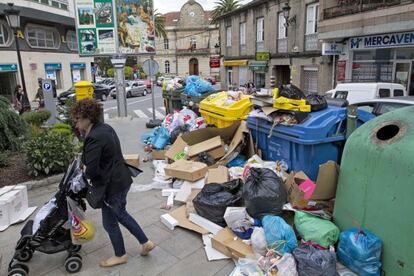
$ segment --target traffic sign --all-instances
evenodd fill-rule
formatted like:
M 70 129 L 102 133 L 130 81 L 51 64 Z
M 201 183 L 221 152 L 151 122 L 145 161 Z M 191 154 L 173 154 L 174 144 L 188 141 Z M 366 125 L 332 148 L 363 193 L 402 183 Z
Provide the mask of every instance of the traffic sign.
M 159 71 L 159 67 L 158 63 L 155 60 L 149 59 L 143 63 L 143 70 L 145 74 L 149 76 L 153 76 Z
M 51 92 L 52 90 L 52 86 L 50 82 L 43 82 L 43 86 L 42 84 L 44 92 Z

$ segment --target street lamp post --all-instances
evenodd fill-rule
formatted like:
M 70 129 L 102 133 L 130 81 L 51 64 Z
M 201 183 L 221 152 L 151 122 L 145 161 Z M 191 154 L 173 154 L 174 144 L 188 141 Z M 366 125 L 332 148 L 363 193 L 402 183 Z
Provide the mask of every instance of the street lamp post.
M 28 99 L 23 69 L 20 51 L 19 40 L 17 32 L 18 28 L 20 28 L 20 11 L 16 9 L 14 9 L 14 4 L 12 3 L 8 3 L 9 8 L 4 10 L 5 15 L 8 23 L 11 28 L 12 28 L 14 37 L 15 37 L 15 42 L 18 61 L 19 71 L 21 79 L 23 91 L 24 92 L 23 107 L 24 110 L 29 109 L 30 111 L 30 103 Z

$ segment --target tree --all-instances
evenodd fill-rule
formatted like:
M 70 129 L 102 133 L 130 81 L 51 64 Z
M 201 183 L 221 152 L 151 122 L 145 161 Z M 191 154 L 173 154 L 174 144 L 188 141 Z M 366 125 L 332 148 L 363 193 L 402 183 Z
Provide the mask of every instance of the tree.
M 97 57 L 96 59 L 95 57 L 95 62 L 98 66 L 99 72 L 100 72 L 105 75 L 109 68 L 113 68 L 112 67 L 111 59 L 108 57 Z
M 214 3 L 216 4 L 216 5 L 212 13 L 213 22 L 216 23 L 217 23 L 217 18 L 222 15 L 229 12 L 234 10 L 240 7 L 240 2 L 237 0 L 220 0 Z
M 155 10 L 154 17 L 155 33 L 156 37 L 167 39 L 167 36 L 165 28 L 165 17 L 160 13 Z

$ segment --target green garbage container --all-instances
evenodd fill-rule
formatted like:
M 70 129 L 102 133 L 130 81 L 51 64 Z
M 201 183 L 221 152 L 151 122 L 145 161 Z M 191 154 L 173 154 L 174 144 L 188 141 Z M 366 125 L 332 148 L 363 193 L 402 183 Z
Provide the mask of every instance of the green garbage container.
M 407 107 L 382 115 L 358 128 L 347 140 L 342 159 L 334 212 L 334 221 L 341 230 L 359 226 L 365 227 L 383 240 L 382 262 L 385 275 L 393 276 L 414 275 L 414 240 L 412 236 L 414 232 L 414 205 L 412 199 L 414 195 L 414 107 Z
M 210 91 L 212 92 L 208 92 L 200 96 L 191 96 L 184 93 L 181 94 L 181 102 L 183 106 L 185 106 L 190 109 L 197 113 L 199 115 L 200 115 L 199 110 L 199 105 L 201 101 L 202 101 L 209 96 L 218 92 L 219 91 Z
M 173 112 L 176 110 L 181 110 L 183 107 L 181 100 L 181 97 L 180 97 L 184 90 L 185 89 L 176 89 L 178 90 L 168 91 L 163 91 L 164 105 L 166 109 L 166 113 L 169 114 L 175 113 Z

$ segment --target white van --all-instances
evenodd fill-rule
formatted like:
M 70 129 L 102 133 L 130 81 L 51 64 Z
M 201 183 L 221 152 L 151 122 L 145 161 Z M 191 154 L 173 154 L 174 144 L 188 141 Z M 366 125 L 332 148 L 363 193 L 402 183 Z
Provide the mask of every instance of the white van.
M 409 96 L 404 86 L 400 84 L 390 83 L 342 83 L 337 85 L 335 89 L 327 91 L 326 94 L 328 97 L 338 99 L 345 99 L 351 104 L 364 101 L 378 98 L 382 98 L 404 96 Z

